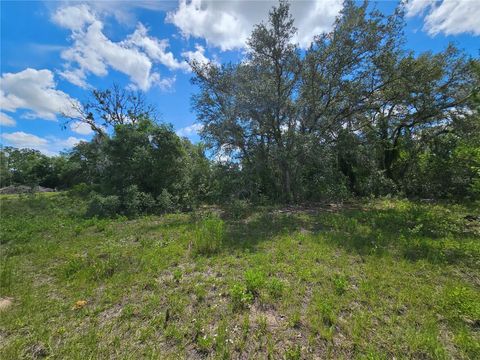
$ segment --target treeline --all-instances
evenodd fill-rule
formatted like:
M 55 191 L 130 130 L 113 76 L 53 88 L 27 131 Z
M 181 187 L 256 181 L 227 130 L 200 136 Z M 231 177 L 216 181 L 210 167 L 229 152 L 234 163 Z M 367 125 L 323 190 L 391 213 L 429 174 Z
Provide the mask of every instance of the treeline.
M 268 22 L 257 25 L 251 34 L 245 60 L 239 63 L 215 64 L 190 63 L 194 73 L 192 81 L 198 90 L 191 101 L 203 128 L 201 134 L 204 143 L 196 144 L 177 136 L 171 126 L 156 123 L 155 109 L 147 103 L 141 94 L 114 87 L 108 90 L 94 90 L 88 100 L 75 106 L 76 115 L 66 120 L 89 125 L 96 134 L 91 141 L 81 143 L 67 154 L 52 159 L 31 150 L 2 149 L 2 186 L 12 183 L 33 184 L 61 188 L 83 187 L 94 192 L 91 209 L 93 213 L 132 213 L 184 209 L 206 202 L 228 202 L 234 199 L 244 199 L 252 202 L 285 203 L 342 199 L 354 196 L 378 196 L 390 194 L 401 196 L 432 198 L 480 198 L 480 127 L 479 104 L 480 63 L 451 45 L 440 53 L 416 53 L 405 49 L 403 7 L 388 15 L 369 9 L 369 5 L 346 1 L 331 33 L 317 35 L 308 50 L 301 50 L 293 41 L 296 34 L 288 3 L 282 2 L 270 12 Z
M 70 151 L 59 156 L 49 157 L 35 150 L 5 147 L 0 150 L 0 156 L 2 169 L 1 186 L 21 185 L 49 187 L 59 190 L 70 190 L 71 194 L 88 198 L 90 202 L 89 214 L 93 215 L 108 216 L 117 214 L 132 215 L 147 212 L 163 212 L 179 210 L 187 210 L 201 203 L 218 202 L 223 195 L 216 193 L 222 188 L 216 184 L 215 174 L 226 165 L 212 163 L 205 155 L 204 145 L 200 144 L 194 145 L 187 139 L 178 137 L 170 125 L 158 124 L 147 118 L 123 124 L 115 124 L 111 134 L 95 135 L 91 142 L 81 142 Z

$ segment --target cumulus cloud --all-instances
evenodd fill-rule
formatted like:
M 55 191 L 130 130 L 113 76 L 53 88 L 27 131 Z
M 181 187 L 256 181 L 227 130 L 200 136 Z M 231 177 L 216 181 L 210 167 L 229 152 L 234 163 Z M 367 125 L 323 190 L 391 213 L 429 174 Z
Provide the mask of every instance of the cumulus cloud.
M 67 113 L 71 111 L 72 105 L 76 100 L 72 98 L 67 94 L 57 89 L 53 73 L 48 69 L 39 70 L 29 68 L 17 73 L 5 73 L 1 76 L 0 99 L 0 105 L 3 111 L 15 112 L 18 109 L 25 109 L 30 110 L 25 117 L 32 118 L 40 118 L 48 120 L 56 120 L 56 114 L 63 112 Z
M 252 30 L 254 25 L 266 19 L 269 11 L 273 6 L 278 4 L 276 0 L 258 1 L 250 1 L 236 0 L 219 2 L 214 0 L 194 0 L 190 1 L 180 0 L 178 8 L 174 11 L 167 12 L 167 21 L 176 25 L 186 37 L 204 38 L 207 42 L 224 50 L 229 50 L 243 47 Z M 312 1 L 296 1 L 291 3 L 292 14 L 295 19 L 295 24 L 298 29 L 298 34 L 295 40 L 303 47 L 307 47 L 315 35 L 330 30 L 335 19 L 342 8 L 342 0 L 316 0 Z
M 16 124 L 15 120 L 8 115 L 2 112 L 0 112 L 0 126 L 8 127 L 12 127 L 16 125 Z
M 191 125 L 180 129 L 176 132 L 178 136 L 183 137 L 190 137 L 197 134 L 203 129 L 203 125 L 199 123 L 195 123 Z
M 134 33 L 133 33 L 122 43 L 129 47 L 133 47 L 144 51 L 149 58 L 162 64 L 172 70 L 180 69 L 184 70 L 188 69 L 188 64 L 184 61 L 178 61 L 171 52 L 167 51 L 169 44 L 168 39 L 159 39 L 148 36 L 148 32 L 146 28 L 143 24 L 138 24 Z
M 159 39 L 149 35 L 148 30 L 143 24 L 139 23 L 134 32 L 121 41 L 115 42 L 109 39 L 103 32 L 103 24 L 98 15 L 89 5 L 82 4 L 58 9 L 54 14 L 52 18 L 55 23 L 71 31 L 72 46 L 62 52 L 62 58 L 66 60 L 65 69 L 60 72 L 61 76 L 75 85 L 82 87 L 88 87 L 86 79 L 89 74 L 100 76 L 106 76 L 110 68 L 118 71 L 128 76 L 132 82 L 131 87 L 137 88 L 146 91 L 153 85 L 157 85 L 164 89 L 170 87 L 174 81 L 174 77 L 162 78 L 158 70 L 153 67 L 157 64 L 161 64 L 171 70 L 189 70 L 188 64 L 184 61 L 176 59 L 172 52 L 168 51 L 169 43 L 167 39 Z
M 93 133 L 93 131 L 91 128 L 91 126 L 85 123 L 81 122 L 74 122 L 70 123 L 70 130 L 78 134 L 85 135 L 89 135 Z
M 97 1 L 86 1 L 84 2 L 98 13 L 108 15 L 113 15 L 118 22 L 129 26 L 133 25 L 137 22 L 136 9 L 144 9 L 150 11 L 172 11 L 175 7 L 175 2 L 169 1 L 147 0 L 137 0 L 133 1 L 117 0 L 100 1 L 96 0 Z M 71 3 L 76 1 L 70 1 Z
M 202 45 L 196 44 L 195 47 L 195 51 L 186 51 L 181 54 L 188 62 L 195 61 L 199 63 L 204 64 L 210 62 L 211 60 L 205 56 L 205 49 Z M 191 70 L 190 69 L 187 63 L 188 70 Z M 216 60 L 212 62 L 216 63 Z
M 53 17 L 54 22 L 63 27 L 72 30 L 81 31 L 85 24 L 92 23 L 96 21 L 95 15 L 91 12 L 89 7 L 85 4 L 81 4 L 77 6 L 70 6 L 58 9 L 54 14 Z
M 11 145 L 16 147 L 23 148 L 34 148 L 34 149 L 46 147 L 48 145 L 48 141 L 35 135 L 22 132 L 14 132 L 12 133 L 5 133 L 1 134 L 2 139 L 3 139 Z
M 431 35 L 436 35 L 440 33 L 447 35 L 455 35 L 463 33 L 470 33 L 476 35 L 480 35 L 480 2 L 475 0 L 411 0 L 406 4 L 407 16 L 424 16 L 424 29 Z
M 19 148 L 28 148 L 38 150 L 43 153 L 50 156 L 59 154 L 61 151 L 69 149 L 85 139 L 75 138 L 77 137 L 70 137 L 66 139 L 61 139 L 51 136 L 44 138 L 31 134 L 20 131 L 19 132 L 7 133 L 3 133 L 0 135 L 5 144 L 11 146 Z

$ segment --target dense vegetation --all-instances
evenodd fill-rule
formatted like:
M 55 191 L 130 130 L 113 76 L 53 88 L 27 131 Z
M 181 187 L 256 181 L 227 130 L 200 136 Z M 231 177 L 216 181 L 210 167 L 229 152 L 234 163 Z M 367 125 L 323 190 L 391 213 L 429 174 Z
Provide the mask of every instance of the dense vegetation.
M 475 208 L 463 205 L 434 205 L 408 201 L 378 200 L 325 207 L 303 208 L 260 207 L 243 213 L 204 208 L 195 212 L 143 217 L 134 220 L 85 218 L 86 202 L 63 193 L 2 196 L 0 293 L 12 301 L 11 307 L 0 312 L 0 358 L 7 359 L 50 357 L 56 359 L 152 358 L 157 359 L 201 358 L 298 359 L 331 358 L 385 359 L 396 358 L 423 359 L 478 359 L 480 355 L 480 283 L 480 222 L 467 220 Z
M 256 203 L 298 203 L 365 196 L 392 195 L 422 198 L 477 199 L 480 195 L 480 140 L 479 91 L 480 67 L 478 59 L 471 59 L 451 45 L 441 53 L 415 53 L 405 49 L 402 31 L 404 25 L 402 6 L 389 16 L 351 1 L 347 1 L 331 33 L 318 35 L 305 52 L 292 43 L 296 31 L 286 2 L 271 10 L 268 22 L 257 25 L 250 37 L 245 62 L 224 64 L 192 62 L 193 82 L 198 88 L 191 102 L 203 127 L 201 134 L 205 143 L 194 144 L 177 136 L 171 126 L 157 123 L 155 108 L 147 103 L 143 95 L 116 86 L 106 90 L 93 90 L 90 98 L 70 112 L 68 120 L 88 124 L 96 134 L 91 141 L 81 143 L 68 153 L 50 158 L 34 150 L 1 149 L 2 186 L 13 184 L 39 185 L 61 189 L 72 188 L 91 197 L 90 214 L 102 216 L 191 209 L 201 203 L 220 203 L 240 199 Z

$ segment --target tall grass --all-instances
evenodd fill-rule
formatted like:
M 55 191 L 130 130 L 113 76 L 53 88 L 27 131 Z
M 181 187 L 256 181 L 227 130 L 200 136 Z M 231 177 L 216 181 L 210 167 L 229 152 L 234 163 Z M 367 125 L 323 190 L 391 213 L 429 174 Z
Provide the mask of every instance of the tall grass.
M 211 255 L 216 253 L 221 249 L 225 234 L 225 222 L 216 216 L 211 216 L 198 222 L 197 222 L 192 243 L 192 252 L 196 255 Z
M 13 269 L 11 261 L 7 257 L 4 257 L 0 258 L 0 296 L 10 295 L 12 289 Z

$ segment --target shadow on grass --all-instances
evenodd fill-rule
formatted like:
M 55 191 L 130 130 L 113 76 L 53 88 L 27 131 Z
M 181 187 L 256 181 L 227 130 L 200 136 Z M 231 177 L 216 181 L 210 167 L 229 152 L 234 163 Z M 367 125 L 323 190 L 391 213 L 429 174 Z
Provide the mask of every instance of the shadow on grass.
M 331 245 L 343 248 L 347 251 L 364 256 L 369 255 L 381 256 L 388 254 L 402 257 L 411 261 L 425 260 L 433 263 L 462 264 L 479 267 L 480 261 L 480 243 L 479 228 L 468 227 L 466 221 L 458 211 L 453 211 L 447 207 L 427 205 L 406 202 L 398 206 L 387 208 L 351 208 L 332 211 L 319 208 L 315 211 L 283 213 L 267 212 L 259 214 L 249 221 L 229 222 L 226 237 L 223 245 L 224 251 L 243 250 L 256 251 L 259 244 L 280 235 L 287 235 L 302 230 L 321 235 L 323 239 Z
M 309 226 L 308 222 L 298 216 L 287 214 L 277 214 L 266 212 L 254 215 L 249 221 L 232 221 L 228 222 L 228 227 L 223 246 L 228 250 L 244 250 L 255 251 L 259 244 L 267 240 L 271 240 L 277 236 L 290 234 L 303 228 Z
M 477 230 L 468 227 L 465 221 L 458 212 L 452 211 L 447 208 L 436 206 L 426 206 L 410 203 L 407 206 L 383 209 L 372 209 L 349 211 L 332 214 L 319 214 L 314 221 L 318 226 L 326 228 L 325 238 L 330 243 L 361 255 L 383 254 L 387 253 L 399 255 L 411 261 L 426 260 L 432 263 L 463 263 L 467 265 L 476 266 L 480 265 L 480 238 Z

